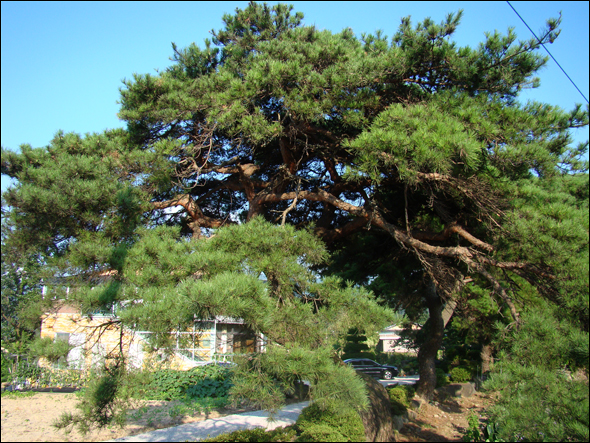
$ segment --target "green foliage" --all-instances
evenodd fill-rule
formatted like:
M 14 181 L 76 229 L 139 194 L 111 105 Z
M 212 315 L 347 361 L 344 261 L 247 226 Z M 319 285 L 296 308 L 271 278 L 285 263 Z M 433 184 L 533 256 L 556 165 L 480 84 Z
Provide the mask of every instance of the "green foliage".
M 589 399 L 587 382 L 571 376 L 569 371 L 564 370 L 570 363 L 575 369 L 580 362 L 587 372 L 588 361 L 580 359 L 579 363 L 572 356 L 572 350 L 579 347 L 571 341 L 574 336 L 583 343 L 588 343 L 588 333 L 583 333 L 555 318 L 549 310 L 530 310 L 523 315 L 523 324 L 519 331 L 511 333 L 511 338 L 505 346 L 505 354 L 500 356 L 500 361 L 494 368 L 491 379 L 484 384 L 484 388 L 498 391 L 500 395 L 499 400 L 490 410 L 492 420 L 499 425 L 498 434 L 505 440 L 518 439 L 552 441 L 587 441 L 589 425 Z
M 296 383 L 306 381 L 310 383 L 309 396 L 313 402 L 323 408 L 336 408 L 355 411 L 365 408 L 368 403 L 365 384 L 351 367 L 334 362 L 335 357 L 331 349 L 323 348 L 311 351 L 305 348 L 292 347 L 288 350 L 278 346 L 269 346 L 265 353 L 244 357 L 239 360 L 233 376 L 234 385 L 230 391 L 234 398 L 246 398 L 255 406 L 264 408 L 274 414 L 284 403 L 286 393 L 294 393 Z
M 589 282 L 589 200 L 588 196 L 589 182 L 588 175 L 568 175 L 541 179 L 537 178 L 516 182 L 507 189 L 513 194 L 513 211 L 508 214 L 507 233 L 502 242 L 511 246 L 503 248 L 503 259 L 517 261 L 526 259 L 539 263 L 543 269 L 552 269 L 555 276 L 545 294 L 547 298 L 561 307 L 560 316 L 581 325 L 582 329 L 588 330 L 589 322 L 588 288 Z
M 17 391 L 4 391 L 0 394 L 2 398 L 13 399 L 18 399 L 29 398 L 35 395 L 35 391 L 23 391 L 25 392 Z
M 296 381 L 305 380 L 312 382 L 311 394 L 319 401 L 336 401 L 337 397 L 349 405 L 363 405 L 364 389 L 352 378 L 353 372 L 337 367 L 332 361 L 331 349 L 352 325 L 374 333 L 389 322 L 391 312 L 380 306 L 367 291 L 347 284 L 336 278 L 327 278 L 319 282 L 308 267 L 324 260 L 325 250 L 313 235 L 306 231 L 296 231 L 290 226 L 276 227 L 256 217 L 247 224 L 220 229 L 208 242 L 188 242 L 178 238 L 178 231 L 165 226 L 140 233 L 140 239 L 128 252 L 128 262 L 122 271 L 136 287 L 142 288 L 138 295 L 122 287 L 118 296 L 141 300 L 119 312 L 122 322 L 155 332 L 153 346 L 167 346 L 171 325 L 191 326 L 195 315 L 200 318 L 222 315 L 243 319 L 253 329 L 264 333 L 271 344 L 264 355 L 240 363 L 244 369 L 231 392 L 235 396 L 253 400 L 259 406 L 275 411 L 284 400 L 284 390 L 290 389 Z M 181 383 L 166 390 L 159 387 L 154 391 L 176 396 L 183 395 L 187 387 Z M 338 377 L 342 377 L 355 392 L 343 395 L 340 391 Z M 86 293 L 85 297 L 95 297 L 101 293 L 100 287 Z M 260 370 L 253 371 L 249 369 L 252 364 L 260 364 Z M 169 379 L 163 378 L 156 381 L 167 385 Z M 263 274 L 267 279 L 265 283 L 258 277 Z
M 491 339 L 492 324 L 508 310 L 516 320 L 515 306 L 538 305 L 539 296 L 560 307 L 560 314 L 574 323 L 573 329 L 588 331 L 588 182 L 587 145 L 571 146 L 571 129 L 588 125 L 588 111 L 576 106 L 570 112 L 542 103 L 518 103 L 521 89 L 539 84 L 534 75 L 548 61 L 537 49 L 558 37 L 560 19 L 550 19 L 538 38 L 518 42 L 514 31 L 489 33 L 477 47 L 461 47 L 452 40 L 463 13 L 450 14 L 438 24 L 429 18 L 415 25 L 406 17 L 390 40 L 381 32 L 356 37 L 350 29 L 335 33 L 303 24 L 303 15 L 284 5 L 268 6 L 254 3 L 223 17 L 224 24 L 203 47 L 174 48 L 173 66 L 154 75 L 135 74 L 122 87 L 120 116 L 128 128 L 84 135 L 58 133 L 45 149 L 23 145 L 19 154 L 2 148 L 2 172 L 17 180 L 17 185 L 3 194 L 11 240 L 18 253 L 46 269 L 48 277 L 62 276 L 60 283 L 73 288 L 66 301 L 80 304 L 84 313 L 117 307 L 122 327 L 151 331 L 151 347 L 170 350 L 174 331 L 192 326 L 194 318 L 241 317 L 254 332 L 264 334 L 269 343 L 267 354 L 240 361 L 231 395 L 275 411 L 283 401 L 285 390 L 304 379 L 311 381 L 311 398 L 323 406 L 341 401 L 348 410 L 365 404 L 363 387 L 354 380 L 352 372 L 333 363 L 333 350 L 351 327 L 369 337 L 396 318 L 363 284 L 415 321 L 424 313 L 424 277 L 437 283 L 438 294 L 447 296 L 469 274 L 475 288 L 458 300 L 457 314 L 466 319 L 459 329 L 470 345 Z M 583 367 L 589 357 L 583 346 L 572 344 L 581 334 L 570 332 L 566 349 L 548 350 L 552 359 Z M 36 291 L 16 291 L 7 304 L 11 319 L 22 318 L 25 295 Z M 187 389 L 172 377 L 159 379 L 163 395 L 181 396 Z M 32 329 L 18 324 L 18 343 L 23 348 Z M 341 253 L 329 267 L 327 249 L 316 236 Z M 477 323 L 474 333 L 466 332 L 465 323 Z
M 123 428 L 126 422 L 128 407 L 128 398 L 120 395 L 119 389 L 121 385 L 120 379 L 123 375 L 123 371 L 117 367 L 106 369 L 104 374 L 91 380 L 79 402 L 76 407 L 79 411 L 76 415 L 70 412 L 62 414 L 53 424 L 57 429 L 63 429 L 68 432 L 75 427 L 84 435 L 95 427 L 104 427 L 113 424 Z
M 346 437 L 334 427 L 327 424 L 315 423 L 311 424 L 308 424 L 302 431 L 301 435 L 295 441 L 308 442 L 342 442 L 355 441 Z
M 391 410 L 393 415 L 404 415 L 408 409 L 411 405 L 411 401 L 414 395 L 415 391 L 414 387 L 409 385 L 405 385 L 401 386 L 397 386 L 391 387 L 386 388 L 388 393 L 391 405 Z
M 367 339 L 366 335 L 360 334 L 357 329 L 350 329 L 347 334 L 343 348 L 342 360 L 353 358 L 364 358 L 375 359 L 376 357 L 374 352 L 370 352 L 370 347 L 366 343 Z
M 88 385 L 89 381 L 99 376 L 95 370 L 86 371 L 74 369 L 63 369 L 43 367 L 39 367 L 36 362 L 21 361 L 17 364 L 11 360 L 6 360 L 6 367 L 3 360 L 2 369 L 7 371 L 4 381 L 10 382 L 17 385 L 22 385 L 27 388 L 61 388 L 65 387 L 76 388 L 84 388 Z
M 449 377 L 445 372 L 444 370 L 440 368 L 436 368 L 436 387 L 442 387 L 448 385 L 450 382 Z
M 494 374 L 491 380 L 484 385 L 488 389 L 499 390 L 501 394 L 499 401 L 490 411 L 492 419 L 500 425 L 499 434 L 506 440 L 523 438 L 530 441 L 587 441 L 589 436 L 589 418 L 588 387 L 586 383 L 569 379 L 564 374 L 538 367 L 526 367 L 514 362 L 502 364 L 502 374 Z
M 468 427 L 463 436 L 462 441 L 469 442 L 501 442 L 506 441 L 498 438 L 498 428 L 492 422 L 484 426 L 482 431 L 480 428 L 479 420 L 475 414 L 470 414 L 468 417 Z
M 228 397 L 230 388 L 234 385 L 228 380 L 220 381 L 208 379 L 205 379 L 190 387 L 186 391 L 186 396 L 190 398 L 204 398 L 208 397 L 211 398 Z
M 30 380 L 36 380 L 40 377 L 42 373 L 42 369 L 35 364 L 31 364 L 28 362 L 20 362 L 15 365 L 13 370 L 12 375 L 13 380 L 21 381 Z
M 559 311 L 554 311 L 548 306 L 541 305 L 523 312 L 523 325 L 517 330 L 510 330 L 500 329 L 498 342 L 508 353 L 510 360 L 518 362 L 523 366 L 544 368 L 548 370 L 557 370 L 567 368 L 574 371 L 579 368 L 589 369 L 588 351 L 589 339 L 588 332 L 581 331 L 566 320 L 559 318 Z
M 334 407 L 323 409 L 317 403 L 312 403 L 311 405 L 303 409 L 296 422 L 296 426 L 301 433 L 298 441 L 364 441 L 365 437 L 364 426 L 358 412 L 353 410 Z
M 44 357 L 52 363 L 56 362 L 61 358 L 67 356 L 73 346 L 64 340 L 55 340 L 49 337 L 40 338 L 40 337 L 31 342 L 29 349 L 30 354 L 35 357 Z
M 281 427 L 270 430 L 266 430 L 262 428 L 258 428 L 246 430 L 241 430 L 226 434 L 222 434 L 216 437 L 210 438 L 202 441 L 211 442 L 286 442 L 295 441 L 296 432 L 293 426 L 289 426 L 285 427 Z M 330 440 L 322 440 L 326 442 Z
M 3 201 L 2 212 L 2 228 L 1 283 L 1 332 L 2 348 L 10 353 L 22 355 L 26 354 L 27 348 L 41 322 L 40 317 L 48 303 L 42 298 L 41 289 L 41 281 L 43 274 L 39 255 L 32 252 L 15 241 L 14 226 L 5 216 Z
M 6 354 L 3 350 L 1 353 L 1 380 L 3 383 L 9 381 L 11 374 L 10 369 L 12 368 L 13 362 Z
M 424 105 L 406 106 L 397 103 L 384 111 L 374 121 L 369 131 L 365 132 L 347 145 L 359 152 L 363 164 L 361 171 L 370 175 L 374 180 L 381 181 L 380 166 L 396 166 L 402 180 L 416 183 L 416 172 L 450 174 L 458 163 L 462 164 L 462 175 L 476 170 L 481 161 L 482 145 L 469 133 L 470 125 L 455 118 L 449 111 L 446 95 L 441 95 Z M 461 111 L 467 112 L 464 106 Z M 373 149 L 376 145 L 380 149 Z
M 462 383 L 470 381 L 472 377 L 471 371 L 463 367 L 456 367 L 452 369 L 451 370 L 449 376 L 450 376 L 450 380 L 455 383 Z
M 132 373 L 127 376 L 126 384 L 130 390 L 130 395 L 139 399 L 154 400 L 177 400 L 185 398 L 192 399 L 209 397 L 213 398 L 226 397 L 232 385 L 231 379 L 232 373 L 231 369 L 212 365 L 206 365 L 196 367 L 186 371 L 168 369 L 164 369 L 152 372 L 143 371 L 139 373 Z

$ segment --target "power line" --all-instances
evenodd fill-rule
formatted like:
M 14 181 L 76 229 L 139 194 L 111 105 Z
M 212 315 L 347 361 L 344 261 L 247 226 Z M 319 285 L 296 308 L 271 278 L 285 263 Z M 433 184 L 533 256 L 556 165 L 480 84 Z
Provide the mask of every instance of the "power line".
M 525 21 L 511 4 L 510 1 L 507 1 L 508 4 L 525 25 L 541 45 L 546 50 L 549 55 L 566 76 L 581 95 L 588 104 L 588 100 L 585 96 L 570 77 L 553 56 L 547 48 L 536 35 Z

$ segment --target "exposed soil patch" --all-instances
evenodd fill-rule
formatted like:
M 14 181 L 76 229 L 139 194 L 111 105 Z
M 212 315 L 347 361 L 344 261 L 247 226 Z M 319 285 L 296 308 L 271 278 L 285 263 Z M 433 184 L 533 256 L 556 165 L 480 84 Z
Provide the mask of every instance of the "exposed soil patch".
M 407 442 L 451 442 L 462 441 L 463 434 L 468 427 L 468 418 L 470 414 L 475 414 L 479 417 L 481 423 L 485 417 L 485 409 L 494 403 L 494 398 L 488 394 L 477 392 L 472 396 L 467 398 L 454 398 L 436 394 L 434 401 L 423 405 L 416 411 L 416 417 L 404 426 L 399 433 L 398 441 Z
M 75 394 L 53 393 L 37 393 L 31 397 L 11 398 L 3 397 L 1 403 L 1 441 L 30 442 L 71 441 L 102 441 L 141 433 L 177 425 L 246 411 L 246 409 L 225 408 L 211 411 L 207 413 L 188 411 L 180 401 L 138 401 L 136 408 L 130 411 L 128 423 L 126 428 L 112 427 L 92 432 L 84 436 L 75 430 L 68 434 L 62 430 L 58 430 L 51 425 L 65 412 L 75 413 L 78 398 Z

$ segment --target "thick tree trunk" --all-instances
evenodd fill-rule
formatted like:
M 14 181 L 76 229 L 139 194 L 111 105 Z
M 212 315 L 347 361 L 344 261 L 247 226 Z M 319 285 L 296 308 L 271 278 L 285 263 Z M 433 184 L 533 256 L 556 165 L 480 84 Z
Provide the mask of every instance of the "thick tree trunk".
M 429 313 L 429 319 L 423 327 L 426 334 L 426 339 L 421 345 L 418 354 L 418 361 L 420 378 L 418 385 L 417 394 L 423 398 L 428 400 L 432 399 L 436 385 L 435 361 L 442 342 L 444 327 L 442 315 L 443 305 L 436 291 L 434 283 L 429 283 L 425 290 L 424 298 L 425 298 Z
M 426 334 L 426 338 L 420 347 L 418 354 L 418 363 L 420 379 L 418 383 L 417 394 L 427 400 L 432 399 L 436 385 L 436 376 L 435 365 L 438 351 L 441 347 L 445 328 L 453 313 L 457 303 L 455 299 L 448 300 L 445 306 L 437 293 L 434 283 L 430 282 L 425 289 L 424 296 L 429 313 L 429 318 L 424 326 Z

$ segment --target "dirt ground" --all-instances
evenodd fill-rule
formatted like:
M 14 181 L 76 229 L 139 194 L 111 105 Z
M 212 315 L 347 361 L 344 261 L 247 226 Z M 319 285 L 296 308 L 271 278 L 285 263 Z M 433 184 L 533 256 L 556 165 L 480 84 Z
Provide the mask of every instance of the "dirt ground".
M 75 430 L 68 434 L 62 430 L 58 430 L 51 425 L 65 412 L 76 412 L 75 406 L 78 400 L 75 394 L 53 393 L 35 393 L 35 395 L 28 397 L 12 398 L 3 396 L 1 402 L 1 442 L 24 442 L 83 441 L 102 441 L 147 432 L 152 430 L 242 412 L 246 410 L 228 408 L 210 412 L 209 414 L 195 412 L 184 415 L 178 413 L 182 408 L 181 402 L 149 401 L 141 401 L 136 409 L 130 411 L 128 425 L 123 429 L 116 427 L 106 428 L 99 431 L 94 431 L 84 436 Z
M 462 398 L 443 397 L 436 395 L 434 401 L 422 405 L 416 412 L 416 417 L 404 425 L 399 434 L 397 441 L 408 442 L 455 442 L 462 441 L 463 433 L 468 427 L 468 416 L 473 413 L 479 417 L 481 423 L 485 417 L 484 409 L 494 404 L 494 398 L 484 393 L 476 392 L 472 397 Z
M 76 412 L 75 405 L 78 399 L 75 394 L 51 393 L 37 393 L 33 396 L 17 398 L 3 397 L 1 403 L 1 440 L 20 442 L 83 441 L 102 441 L 177 425 L 240 412 L 244 410 L 227 409 L 192 415 L 178 415 L 178 410 L 181 406 L 180 402 L 144 401 L 129 413 L 129 424 L 123 429 L 114 427 L 92 432 L 83 437 L 76 430 L 68 434 L 64 431 L 55 429 L 51 424 L 65 412 Z M 438 397 L 431 403 L 422 405 L 415 418 L 403 427 L 397 441 L 412 442 L 461 441 L 462 433 L 467 427 L 467 418 L 471 412 L 481 416 L 483 409 L 494 401 L 484 394 L 476 393 L 473 397 L 463 399 Z

